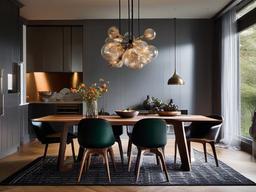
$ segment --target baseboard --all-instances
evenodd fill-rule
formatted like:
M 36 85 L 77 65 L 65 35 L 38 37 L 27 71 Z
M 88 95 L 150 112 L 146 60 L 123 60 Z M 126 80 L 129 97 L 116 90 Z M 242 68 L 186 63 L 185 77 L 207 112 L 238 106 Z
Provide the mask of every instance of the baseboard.
M 31 140 L 29 135 L 28 134 L 24 136 L 21 138 L 21 145 L 23 145 L 29 143 Z
M 0 159 L 1 159 L 16 152 L 18 151 L 18 147 L 20 146 L 16 146 L 14 147 L 13 147 L 9 149 L 6 151 L 0 153 Z

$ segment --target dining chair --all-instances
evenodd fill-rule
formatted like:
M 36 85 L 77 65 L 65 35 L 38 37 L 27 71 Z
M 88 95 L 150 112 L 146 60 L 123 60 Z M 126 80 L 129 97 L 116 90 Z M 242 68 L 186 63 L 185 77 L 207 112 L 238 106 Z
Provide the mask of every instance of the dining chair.
M 32 126 L 38 140 L 43 144 L 45 144 L 43 159 L 45 159 L 45 158 L 47 154 L 48 146 L 49 144 L 60 143 L 61 141 L 61 132 L 55 131 L 52 126 L 48 123 L 44 122 L 32 122 Z M 76 160 L 75 152 L 74 147 L 74 143 L 73 141 L 74 135 L 68 133 L 67 140 L 67 144 L 71 144 L 72 153 L 74 161 Z
M 132 144 L 131 137 L 133 129 L 133 126 L 127 126 L 127 130 L 126 128 L 127 132 L 128 140 L 127 155 L 127 156 L 129 160 L 129 156 L 131 155 L 132 148 Z M 184 109 L 182 110 L 180 110 L 182 115 L 186 115 L 188 114 L 188 110 Z M 167 125 L 167 128 L 170 128 L 171 126 L 172 125 Z M 159 164 L 159 161 L 157 157 L 157 164 Z M 187 125 L 185 125 L 185 128 L 187 128 Z M 176 148 L 175 149 L 176 151 Z
M 164 120 L 160 119 L 150 118 L 146 118 L 148 119 L 143 119 L 137 122 L 134 126 L 133 131 L 131 137 L 132 144 L 136 145 L 138 150 L 137 158 L 135 167 L 136 177 L 136 181 L 137 183 L 139 177 L 140 169 L 142 162 L 142 158 L 144 154 L 144 153 L 149 152 L 154 153 L 159 160 L 162 171 L 164 170 L 165 175 L 168 182 L 169 182 L 169 176 L 167 171 L 167 167 L 165 162 L 164 151 L 165 146 L 167 142 L 166 127 L 166 123 Z M 131 157 L 132 155 L 129 156 L 128 165 L 128 171 L 130 171 L 131 165 Z
M 191 125 L 187 127 L 185 127 L 185 133 L 187 141 L 187 144 L 189 152 L 190 162 L 191 160 L 191 142 L 193 142 L 202 143 L 203 145 L 204 152 L 205 162 L 207 162 L 207 153 L 206 146 L 207 142 L 211 146 L 215 160 L 216 166 L 219 167 L 217 155 L 215 147 L 215 144 L 221 128 L 224 119 L 222 116 L 218 115 L 210 115 L 206 117 L 214 118 L 220 121 L 214 122 L 195 122 L 191 123 Z M 176 164 L 177 152 L 177 148 L 178 146 L 176 140 L 175 141 L 174 164 Z
M 123 151 L 121 139 L 120 137 L 123 133 L 123 126 L 121 125 L 112 125 L 113 132 L 115 140 L 115 142 L 119 143 L 118 144 L 120 155 L 121 161 L 123 165 L 124 163 Z
M 89 169 L 91 159 L 91 155 L 97 154 L 98 155 L 102 155 L 104 160 L 107 172 L 109 182 L 111 182 L 111 179 L 109 167 L 108 154 L 109 153 L 115 170 L 114 153 L 112 147 L 112 146 L 115 142 L 115 140 L 113 132 L 112 127 L 109 122 L 103 119 L 97 118 L 87 118 L 81 120 L 78 125 L 78 142 L 81 148 L 84 150 L 82 159 L 78 178 L 78 182 L 80 182 L 83 170 L 86 172 L 87 169 Z
M 122 164 L 123 166 L 124 162 L 123 151 L 121 138 L 120 137 L 123 133 L 123 126 L 121 125 L 112 125 L 113 132 L 114 134 L 115 142 L 117 142 L 119 148 L 120 156 Z M 106 112 L 103 110 L 99 112 L 99 115 L 104 115 L 108 116 L 111 114 L 108 112 Z
M 132 146 L 132 142 L 131 137 L 133 129 L 133 126 L 127 126 L 126 131 L 128 137 L 128 141 L 127 154 L 128 159 L 129 158 L 131 154 Z

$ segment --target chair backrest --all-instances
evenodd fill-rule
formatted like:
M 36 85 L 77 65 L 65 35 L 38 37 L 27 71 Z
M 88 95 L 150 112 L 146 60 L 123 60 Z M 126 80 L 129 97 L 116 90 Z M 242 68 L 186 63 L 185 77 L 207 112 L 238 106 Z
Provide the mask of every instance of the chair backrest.
M 87 118 L 81 120 L 78 125 L 78 141 L 81 146 L 85 148 L 104 148 L 112 146 L 114 144 L 115 140 L 111 124 L 107 121 L 103 119 L 97 118 Z
M 32 122 L 32 126 L 38 140 L 43 143 L 45 142 L 46 136 L 55 132 L 50 124 L 45 122 Z
M 146 118 L 148 119 L 143 119 L 137 122 L 134 126 L 132 134 L 132 142 L 136 145 L 142 147 L 156 148 L 165 146 L 167 141 L 167 136 L 166 132 L 167 130 L 166 125 L 167 125 L 165 121 L 161 119 L 151 118 Z
M 220 120 L 217 122 L 195 122 L 191 123 L 190 127 L 190 131 L 189 136 L 191 138 L 197 138 L 209 140 L 213 141 L 217 141 L 216 140 L 219 134 L 222 123 L 224 119 L 222 116 L 218 115 L 210 115 L 206 117 L 208 117 Z
M 113 132 L 115 137 L 118 137 L 123 134 L 123 126 L 121 125 L 112 125 Z M 111 114 L 108 112 L 104 112 L 104 110 L 101 110 L 99 113 L 99 115 L 103 115 L 108 116 Z

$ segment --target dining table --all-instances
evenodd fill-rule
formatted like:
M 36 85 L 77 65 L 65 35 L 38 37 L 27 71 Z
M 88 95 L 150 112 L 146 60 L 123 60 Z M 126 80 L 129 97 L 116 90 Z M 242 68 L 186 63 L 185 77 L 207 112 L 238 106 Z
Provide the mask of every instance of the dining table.
M 105 119 L 113 125 L 133 126 L 137 122 L 142 119 L 149 118 L 157 118 L 164 119 L 168 124 L 172 124 L 174 128 L 174 131 L 180 155 L 181 165 L 180 169 L 184 171 L 191 171 L 191 165 L 188 150 L 185 132 L 184 125 L 185 122 L 211 122 L 213 121 L 218 122 L 219 120 L 202 115 L 190 115 L 168 116 L 150 115 L 139 115 L 135 117 L 129 118 L 123 118 L 119 116 L 115 115 L 107 115 L 109 116 L 99 115 L 97 118 Z M 32 119 L 33 122 L 63 123 L 61 132 L 61 136 L 59 148 L 58 159 L 58 167 L 59 171 L 66 171 L 70 166 L 65 165 L 65 154 L 67 138 L 69 128 L 74 125 L 78 125 L 79 121 L 84 118 L 86 118 L 86 116 L 74 114 L 58 114 L 54 115 L 50 115 L 38 118 Z M 145 132 L 146 134 L 146 129 Z

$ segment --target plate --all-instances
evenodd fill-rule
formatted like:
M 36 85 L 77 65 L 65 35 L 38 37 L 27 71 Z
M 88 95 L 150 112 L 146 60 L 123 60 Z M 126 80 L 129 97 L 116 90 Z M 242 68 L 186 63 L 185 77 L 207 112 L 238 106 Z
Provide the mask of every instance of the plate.
M 159 116 L 177 116 L 181 115 L 181 111 L 160 111 L 158 112 Z

